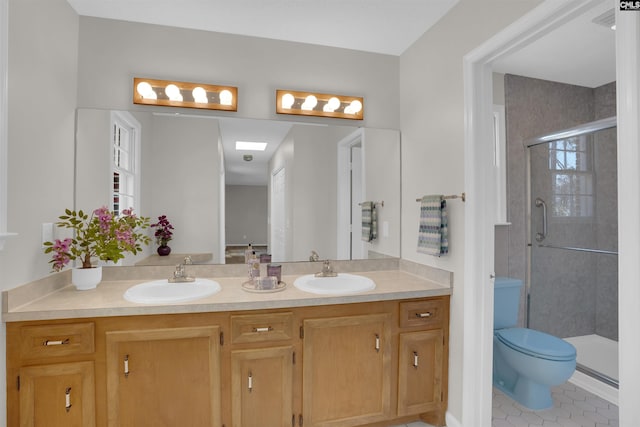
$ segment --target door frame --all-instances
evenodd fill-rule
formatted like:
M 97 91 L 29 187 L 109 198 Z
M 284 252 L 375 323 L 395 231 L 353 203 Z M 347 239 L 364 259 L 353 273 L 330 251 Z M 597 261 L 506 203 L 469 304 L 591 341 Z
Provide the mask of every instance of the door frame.
M 493 280 L 495 276 L 493 264 L 496 190 L 492 184 L 492 110 L 493 96 L 492 63 L 537 39 L 599 3 L 602 0 L 546 0 L 536 8 L 465 56 L 463 60 L 465 112 L 465 185 L 467 196 L 465 223 L 464 304 L 464 346 L 462 386 L 462 422 L 464 426 L 491 425 L 492 393 Z M 618 124 L 618 193 L 628 195 L 619 202 L 619 231 L 619 253 L 620 383 L 620 425 L 640 425 L 640 407 L 633 403 L 634 396 L 640 395 L 640 367 L 632 360 L 640 351 L 640 341 L 632 339 L 634 326 L 640 323 L 640 315 L 636 312 L 640 303 L 640 287 L 636 286 L 640 273 L 637 257 L 639 252 L 640 218 L 640 151 L 636 143 L 640 138 L 640 83 L 637 77 L 640 72 L 640 13 L 616 11 L 616 56 Z

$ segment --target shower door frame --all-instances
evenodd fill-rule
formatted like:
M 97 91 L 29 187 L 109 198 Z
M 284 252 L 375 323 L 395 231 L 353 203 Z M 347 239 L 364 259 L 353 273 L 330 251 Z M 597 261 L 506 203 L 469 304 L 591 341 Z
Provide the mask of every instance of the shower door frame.
M 530 312 L 530 297 L 531 291 L 533 248 L 532 202 L 531 165 L 531 148 L 555 141 L 594 133 L 598 131 L 609 129 L 617 127 L 617 117 L 613 116 L 573 127 L 539 136 L 526 140 L 523 143 L 525 149 L 526 181 L 526 233 L 527 238 L 526 251 L 525 312 L 525 324 L 529 328 Z M 618 381 L 598 372 L 580 365 L 576 368 L 586 374 L 597 379 L 606 384 L 613 387 L 618 388 Z M 618 256 L 618 252 L 600 250 L 596 249 L 569 247 L 560 247 L 548 245 L 542 246 L 578 251 L 614 255 Z

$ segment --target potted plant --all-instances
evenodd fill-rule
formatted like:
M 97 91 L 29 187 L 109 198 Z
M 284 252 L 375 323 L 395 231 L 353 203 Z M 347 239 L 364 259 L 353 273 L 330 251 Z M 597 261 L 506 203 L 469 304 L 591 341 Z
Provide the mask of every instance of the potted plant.
M 159 245 L 157 251 L 160 256 L 166 256 L 170 254 L 171 248 L 167 244 L 172 238 L 173 233 L 172 231 L 174 228 L 168 219 L 166 215 L 160 215 L 158 219 L 157 223 L 151 224 L 151 228 L 156 228 L 154 235 L 156 239 L 156 243 Z
M 57 239 L 53 242 L 44 242 L 45 253 L 53 253 L 51 262 L 53 271 L 60 271 L 72 260 L 78 259 L 82 266 L 72 270 L 72 282 L 79 289 L 88 289 L 95 288 L 101 279 L 101 267 L 96 267 L 91 263 L 95 259 L 116 262 L 125 257 L 126 253 L 136 254 L 142 250 L 141 244 L 149 244 L 150 238 L 140 231 L 149 227 L 149 218 L 135 215 L 132 209 L 124 209 L 121 215 L 117 215 L 106 207 L 96 209 L 89 215 L 81 210 L 77 211 L 66 209 L 65 214 L 59 217 L 60 221 L 56 223 L 57 227 L 72 229 L 74 233 L 74 238 Z M 81 283 L 81 276 L 92 276 L 89 283 Z

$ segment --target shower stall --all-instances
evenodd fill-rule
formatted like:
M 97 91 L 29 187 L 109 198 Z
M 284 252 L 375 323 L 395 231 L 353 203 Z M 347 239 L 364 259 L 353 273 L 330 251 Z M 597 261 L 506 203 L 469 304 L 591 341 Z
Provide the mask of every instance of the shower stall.
M 565 339 L 577 348 L 577 370 L 614 387 L 618 385 L 618 344 L 617 191 L 617 160 L 616 117 L 611 117 L 526 141 L 528 228 L 528 257 L 525 306 L 527 326 Z

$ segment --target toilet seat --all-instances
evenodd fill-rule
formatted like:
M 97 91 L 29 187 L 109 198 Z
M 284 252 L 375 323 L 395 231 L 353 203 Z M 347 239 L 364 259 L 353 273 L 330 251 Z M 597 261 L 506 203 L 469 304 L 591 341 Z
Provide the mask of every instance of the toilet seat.
M 574 346 L 567 342 L 554 336 L 535 330 L 524 328 L 509 328 L 495 331 L 495 335 L 497 339 L 507 346 L 522 353 L 538 358 L 555 361 L 569 361 L 576 359 L 576 350 Z

